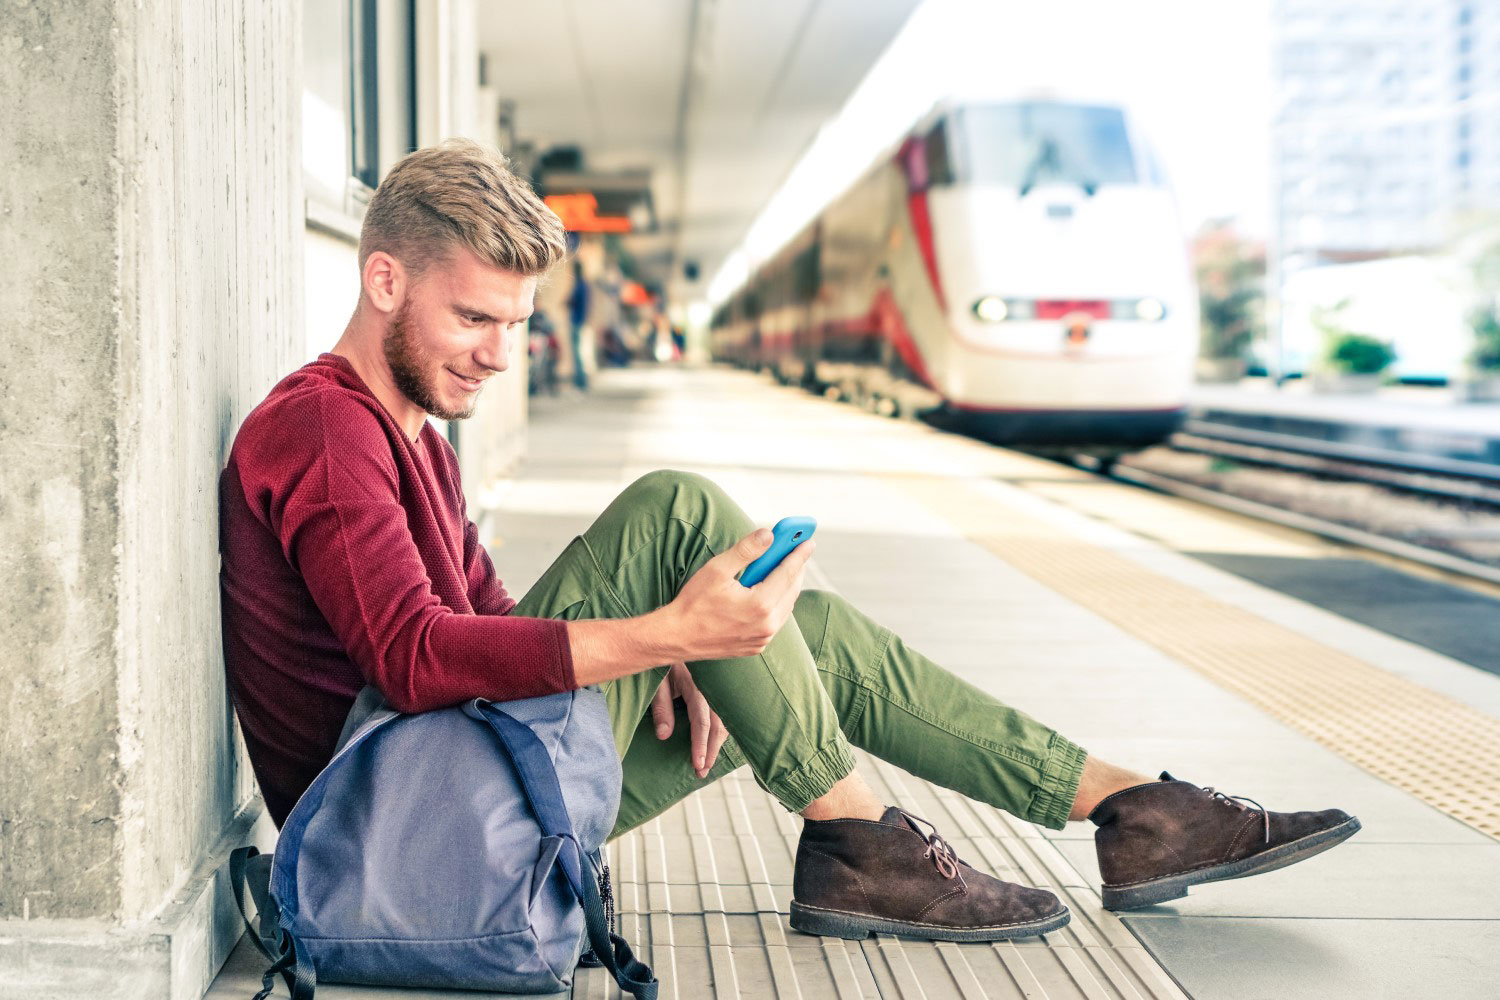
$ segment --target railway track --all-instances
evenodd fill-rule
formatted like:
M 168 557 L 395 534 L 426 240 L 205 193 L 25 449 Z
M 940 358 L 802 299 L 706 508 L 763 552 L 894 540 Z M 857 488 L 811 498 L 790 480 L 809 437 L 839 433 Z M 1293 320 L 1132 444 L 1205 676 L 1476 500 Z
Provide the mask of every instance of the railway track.
M 1349 445 L 1345 443 L 1277 434 L 1196 420 L 1189 423 L 1187 430 L 1174 434 L 1169 444 L 1174 449 L 1212 455 L 1244 463 L 1376 484 L 1414 494 L 1500 506 L 1500 465 Z
M 1429 502 L 1434 508 L 1453 510 L 1453 526 L 1423 532 L 1453 542 L 1500 542 L 1500 467 L 1468 463 L 1461 472 L 1451 468 L 1452 460 L 1433 461 L 1389 452 L 1357 459 L 1337 443 L 1298 438 L 1287 448 L 1286 435 L 1270 435 L 1233 427 L 1220 437 L 1213 426 L 1196 421 L 1161 448 L 1173 453 L 1206 456 L 1244 468 L 1271 470 L 1307 477 L 1310 482 L 1363 484 Z M 1103 464 L 1083 458 L 1080 462 L 1115 480 L 1227 510 L 1365 549 L 1464 580 L 1483 582 L 1487 590 L 1500 585 L 1500 566 L 1428 544 L 1418 544 L 1348 518 L 1324 516 L 1315 511 L 1290 509 L 1263 499 L 1253 499 L 1152 465 L 1153 449 Z M 1478 511 L 1494 523 L 1475 527 L 1467 515 Z M 1448 465 L 1448 471 L 1436 472 L 1433 465 Z
M 1494 512 L 1494 525 L 1475 528 L 1458 525 L 1435 530 L 1448 541 L 1500 542 L 1500 465 L 1282 434 L 1195 419 L 1163 445 L 1140 453 L 1103 457 L 1095 453 L 1064 455 L 1053 449 L 1021 449 L 1039 457 L 1065 461 L 1115 481 L 1168 494 L 1304 532 L 1379 554 L 1383 559 L 1420 568 L 1492 595 L 1500 592 L 1500 559 L 1482 561 L 1426 544 L 1418 544 L 1369 527 L 1242 496 L 1149 467 L 1142 459 L 1158 450 L 1209 457 L 1242 466 L 1299 475 L 1315 480 L 1363 484 L 1435 503 Z

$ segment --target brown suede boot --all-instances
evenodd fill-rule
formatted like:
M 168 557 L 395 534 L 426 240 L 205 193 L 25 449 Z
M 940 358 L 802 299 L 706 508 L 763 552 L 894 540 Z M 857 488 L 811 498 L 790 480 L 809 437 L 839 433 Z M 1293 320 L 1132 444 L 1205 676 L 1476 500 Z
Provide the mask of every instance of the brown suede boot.
M 1249 876 L 1285 867 L 1333 847 L 1360 830 L 1360 821 L 1340 810 L 1287 813 L 1270 812 L 1252 801 L 1180 781 L 1163 771 L 1158 782 L 1139 785 L 1108 796 L 1087 817 L 1099 827 L 1094 838 L 1103 882 L 1103 906 L 1113 910 L 1130 909 L 1183 897 L 1194 884 Z
M 797 851 L 790 922 L 793 928 L 806 933 L 861 940 L 874 932 L 933 940 L 990 941 L 1044 933 L 1066 925 L 1071 912 L 1050 892 L 1003 882 L 966 865 L 937 833 L 923 834 L 917 824 L 932 825 L 891 806 L 878 822 L 854 819 L 805 821 Z

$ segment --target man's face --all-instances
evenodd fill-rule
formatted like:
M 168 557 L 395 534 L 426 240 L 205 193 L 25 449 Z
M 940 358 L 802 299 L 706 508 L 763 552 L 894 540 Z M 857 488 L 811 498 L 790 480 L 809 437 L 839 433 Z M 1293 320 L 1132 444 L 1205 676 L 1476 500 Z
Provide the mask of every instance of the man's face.
M 405 298 L 391 317 L 382 346 L 396 386 L 415 406 L 442 420 L 464 419 L 472 415 L 482 386 L 489 377 L 508 368 L 512 342 L 531 313 L 537 280 L 490 266 L 465 249 L 456 249 L 409 284 Z

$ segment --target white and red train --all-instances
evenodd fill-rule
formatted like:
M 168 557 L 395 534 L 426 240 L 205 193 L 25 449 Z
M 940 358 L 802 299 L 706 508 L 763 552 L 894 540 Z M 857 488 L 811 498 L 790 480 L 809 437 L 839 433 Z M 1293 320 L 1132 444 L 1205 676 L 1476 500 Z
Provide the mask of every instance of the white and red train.
M 1035 100 L 939 105 L 719 307 L 710 326 L 714 358 L 773 372 L 783 380 L 873 403 L 884 412 L 911 410 L 1000 443 L 1116 450 L 1158 442 L 1179 425 L 1183 415 L 1197 347 L 1197 300 L 1171 195 L 1129 116 L 1115 105 Z

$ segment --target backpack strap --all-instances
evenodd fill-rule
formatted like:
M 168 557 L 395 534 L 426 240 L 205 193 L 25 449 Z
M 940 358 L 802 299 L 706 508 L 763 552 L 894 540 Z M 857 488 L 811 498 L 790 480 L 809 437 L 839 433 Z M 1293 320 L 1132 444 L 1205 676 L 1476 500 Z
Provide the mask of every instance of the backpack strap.
M 639 1000 L 656 1000 L 659 984 L 650 967 L 636 959 L 626 940 L 610 931 L 598 887 L 591 872 L 586 876 L 583 870 L 583 855 L 575 835 L 554 765 L 544 746 L 529 726 L 515 719 L 494 703 L 479 702 L 479 714 L 496 733 L 515 767 L 524 793 L 545 835 L 562 838 L 564 849 L 557 855 L 568 882 L 583 908 L 589 939 L 596 957 L 612 974 L 622 990 Z
M 232 851 L 229 862 L 231 885 L 236 903 L 251 939 L 266 958 L 274 964 L 264 973 L 262 987 L 252 1000 L 265 1000 L 274 989 L 276 974 L 283 977 L 293 1000 L 313 1000 L 316 986 L 316 974 L 311 964 L 298 959 L 299 948 L 294 936 L 279 926 L 269 891 L 271 856 L 263 855 L 255 846 L 245 846 Z M 245 909 L 244 894 L 247 885 L 260 917 L 260 929 L 254 927 Z

